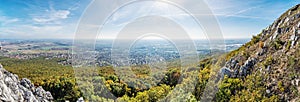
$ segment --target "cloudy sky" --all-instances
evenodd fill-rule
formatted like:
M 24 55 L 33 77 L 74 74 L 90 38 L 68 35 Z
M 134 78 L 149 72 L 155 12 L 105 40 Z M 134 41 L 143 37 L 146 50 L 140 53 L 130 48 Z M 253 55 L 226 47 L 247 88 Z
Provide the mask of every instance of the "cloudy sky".
M 59 38 L 63 39 L 68 38 L 73 38 L 79 21 L 84 11 L 88 6 L 92 0 L 0 0 L 0 38 L 18 39 L 31 38 L 29 39 L 37 38 L 46 39 Z M 259 33 L 264 28 L 271 24 L 275 19 L 288 9 L 300 2 L 296 0 L 206 0 L 205 2 L 207 3 L 219 22 L 222 32 L 225 38 L 249 38 L 253 35 Z M 111 17 L 107 24 L 103 29 L 104 35 L 102 38 L 114 38 L 114 34 L 128 23 L 132 19 L 141 15 L 150 14 L 154 12 L 158 15 L 163 15 L 167 12 L 173 15 L 178 15 L 173 17 L 175 19 L 180 19 L 178 23 L 183 22 L 183 25 L 186 25 L 186 28 L 191 28 L 189 32 L 199 33 L 191 29 L 195 26 L 190 17 L 180 17 L 181 12 L 177 12 L 176 8 L 169 7 L 165 5 L 157 4 L 154 7 L 153 4 L 142 3 L 140 4 L 130 5 L 118 10 L 115 15 Z M 193 38 L 202 38 L 203 34 L 197 34 L 195 35 L 189 35 Z M 148 11 L 150 7 L 152 11 Z

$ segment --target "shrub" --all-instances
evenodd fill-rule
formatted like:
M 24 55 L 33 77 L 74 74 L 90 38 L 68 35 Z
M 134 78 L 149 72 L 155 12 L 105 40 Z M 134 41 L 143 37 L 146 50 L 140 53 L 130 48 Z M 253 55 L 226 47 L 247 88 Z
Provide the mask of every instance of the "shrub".
M 289 68 L 293 68 L 295 66 L 296 62 L 295 58 L 290 56 L 288 58 L 288 66 Z
M 227 75 L 219 86 L 219 91 L 216 96 L 216 100 L 219 102 L 228 102 L 230 100 L 231 96 L 235 95 L 238 91 L 242 89 L 242 81 L 240 79 L 234 78 L 228 78 Z
M 271 44 L 271 46 L 275 48 L 275 50 L 277 50 L 281 49 L 284 44 L 285 43 L 278 38 L 276 38 L 275 41 L 274 40 Z
M 291 46 L 291 41 L 288 41 L 286 47 L 286 52 Z
M 160 84 L 164 84 L 172 86 L 176 86 L 178 82 L 181 75 L 181 74 L 179 69 L 170 69 L 166 74 L 164 78 L 162 80 Z
M 253 36 L 251 40 L 252 44 L 255 44 L 259 42 L 260 40 L 260 36 L 258 34 L 257 36 Z
M 266 68 L 267 66 L 272 64 L 273 63 L 273 59 L 272 56 L 271 56 L 267 57 L 267 58 L 263 63 L 263 64 Z

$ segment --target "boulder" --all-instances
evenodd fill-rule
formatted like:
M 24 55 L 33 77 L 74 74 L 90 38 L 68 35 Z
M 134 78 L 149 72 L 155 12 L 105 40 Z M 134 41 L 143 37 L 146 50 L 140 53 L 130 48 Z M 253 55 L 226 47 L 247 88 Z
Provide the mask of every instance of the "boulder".
M 268 88 L 266 91 L 267 94 L 270 94 L 271 92 Z
M 231 77 L 231 75 L 232 71 L 228 68 L 224 67 L 220 69 L 220 73 L 223 79 L 224 75 L 228 75 L 226 76 Z
M 277 31 L 276 31 L 271 38 L 271 40 L 273 40 L 277 37 L 278 33 Z
M 296 79 L 295 81 L 295 85 L 298 86 L 299 86 L 300 82 L 299 84 L 300 80 L 300 79 Z
M 290 21 L 289 17 L 286 17 L 284 23 L 286 23 Z
M 79 102 L 84 102 L 84 101 L 83 97 L 81 97 L 76 101 Z
M 36 89 L 34 89 L 35 87 L 34 86 L 29 79 L 24 78 L 20 80 L 20 84 L 26 88 L 32 91 Z

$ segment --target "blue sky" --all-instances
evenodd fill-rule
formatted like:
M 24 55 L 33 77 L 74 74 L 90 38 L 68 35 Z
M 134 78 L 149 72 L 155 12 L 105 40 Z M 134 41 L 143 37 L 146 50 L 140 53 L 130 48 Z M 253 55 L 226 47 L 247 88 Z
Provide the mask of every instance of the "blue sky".
M 9 38 L 13 39 L 28 38 L 41 38 L 45 39 L 58 38 L 73 38 L 76 28 L 81 16 L 85 9 L 92 0 L 0 0 L 0 38 Z M 205 0 L 218 19 L 221 29 L 225 38 L 248 38 L 258 33 L 269 25 L 286 10 L 299 3 L 297 0 Z M 142 5 L 131 5 L 134 7 L 129 7 L 119 10 L 116 16 L 112 16 L 111 20 L 104 29 L 104 37 L 110 38 L 114 37 L 112 33 L 116 30 L 122 28 L 122 26 L 117 26 L 129 22 L 127 18 L 133 18 L 140 14 L 150 13 L 147 10 L 147 4 Z M 188 26 L 193 26 L 191 22 L 189 18 L 183 18 L 181 22 L 186 22 Z M 197 35 L 191 35 L 192 38 L 202 38 L 203 35 L 199 34 Z M 157 6 L 156 12 L 160 10 L 164 11 L 164 8 Z

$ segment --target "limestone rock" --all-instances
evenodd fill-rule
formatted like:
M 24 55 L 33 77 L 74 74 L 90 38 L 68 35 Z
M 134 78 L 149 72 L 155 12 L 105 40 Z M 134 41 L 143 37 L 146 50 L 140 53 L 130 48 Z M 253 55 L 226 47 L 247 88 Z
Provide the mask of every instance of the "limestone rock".
M 18 76 L 9 72 L 5 70 L 1 64 L 0 65 L 0 101 L 9 102 L 48 102 L 53 100 L 53 99 L 52 95 L 48 92 L 47 92 L 41 87 L 36 87 L 31 83 L 29 79 L 23 78 L 20 82 Z

